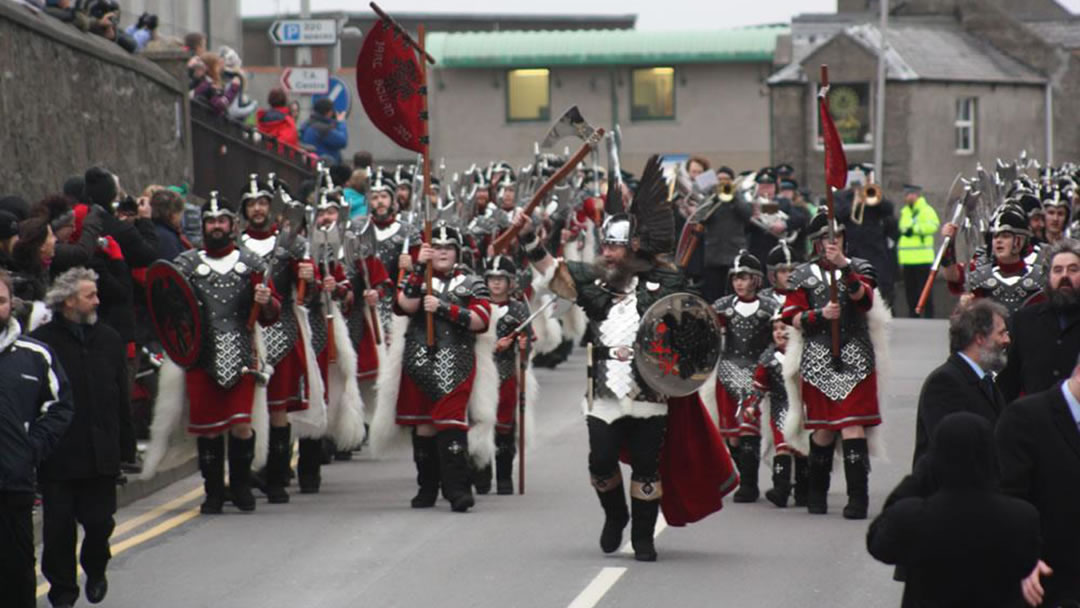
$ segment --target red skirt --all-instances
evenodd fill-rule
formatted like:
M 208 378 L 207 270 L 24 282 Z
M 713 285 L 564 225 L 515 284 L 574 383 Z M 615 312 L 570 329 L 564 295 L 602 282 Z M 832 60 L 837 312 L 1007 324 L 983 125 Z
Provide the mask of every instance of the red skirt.
M 837 431 L 849 427 L 871 427 L 881 424 L 881 419 L 878 401 L 876 371 L 872 373 L 853 388 L 851 392 L 842 401 L 833 401 L 812 385 L 804 380 L 802 382 L 802 397 L 806 407 L 805 429 L 816 430 L 820 429 Z
M 290 412 L 306 410 L 308 406 L 306 391 L 306 358 L 302 343 L 298 340 L 290 352 L 274 367 L 274 371 L 267 386 L 268 407 L 271 412 L 285 411 Z
M 501 433 L 509 433 L 513 431 L 515 421 L 518 402 L 518 397 L 517 378 L 512 376 L 500 385 L 497 413 L 496 430 Z
M 255 376 L 244 374 L 236 385 L 229 389 L 222 388 L 214 380 L 211 374 L 202 368 L 193 368 L 184 375 L 190 404 L 188 432 L 198 435 L 216 435 L 228 430 L 232 425 L 250 423 L 254 404 Z
M 718 425 L 721 435 L 725 438 L 737 438 L 740 434 L 740 424 L 736 417 L 739 404 L 735 398 L 728 392 L 726 388 L 721 382 L 716 381 L 716 397 L 718 409 Z
M 377 375 L 379 362 L 377 349 L 371 327 L 365 316 L 365 326 L 362 339 L 359 344 L 354 345 L 357 356 L 357 381 L 371 381 L 375 379 Z M 361 305 L 366 307 L 366 303 Z
M 475 379 L 475 366 L 468 378 L 439 400 L 433 401 L 417 386 L 407 374 L 402 373 L 398 397 L 396 421 L 398 425 L 413 426 L 432 423 L 438 430 L 455 429 L 468 430 L 467 407 Z

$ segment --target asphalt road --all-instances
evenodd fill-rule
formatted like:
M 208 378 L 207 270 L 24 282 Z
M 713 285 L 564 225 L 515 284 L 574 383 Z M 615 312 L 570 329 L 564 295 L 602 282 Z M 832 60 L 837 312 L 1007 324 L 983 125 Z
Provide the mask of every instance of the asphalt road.
M 577 406 L 585 383 L 581 352 L 556 370 L 538 372 L 542 390 L 537 413 L 537 442 L 530 452 L 526 496 L 479 496 L 476 508 L 466 515 L 451 513 L 445 502 L 425 511 L 407 508 L 416 486 L 410 454 L 402 450 L 376 462 L 364 456 L 324 468 L 322 494 L 294 495 L 289 505 L 270 505 L 261 500 L 255 513 L 199 516 L 200 480 L 193 476 L 120 511 L 109 573 L 110 591 L 104 605 L 126 607 L 315 607 L 376 606 L 506 607 L 805 606 L 869 608 L 899 605 L 900 585 L 891 581 L 891 568 L 875 562 L 865 551 L 866 522 L 843 521 L 840 512 L 845 500 L 842 472 L 834 478 L 828 516 L 811 516 L 801 509 L 778 509 L 763 500 L 755 504 L 727 504 L 721 512 L 687 528 L 663 528 L 658 537 L 659 563 L 636 563 L 629 552 L 603 556 L 597 544 L 602 515 L 586 474 L 586 431 Z M 909 468 L 917 394 L 924 376 L 947 355 L 945 322 L 897 320 L 892 326 L 892 359 L 882 431 L 889 458 L 874 461 L 871 477 L 871 517 L 877 512 L 884 497 Z M 769 487 L 768 471 L 762 468 L 762 488 Z

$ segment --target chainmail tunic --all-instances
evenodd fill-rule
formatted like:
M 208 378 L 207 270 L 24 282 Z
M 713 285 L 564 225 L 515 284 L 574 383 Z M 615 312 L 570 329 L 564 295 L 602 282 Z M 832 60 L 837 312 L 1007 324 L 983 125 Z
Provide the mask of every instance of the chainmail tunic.
M 967 291 L 980 294 L 1002 304 L 1011 315 L 1025 305 L 1029 299 L 1042 291 L 1047 281 L 1042 265 L 1028 265 L 1023 274 L 1009 277 L 1001 275 L 998 265 L 986 263 L 978 266 L 966 276 Z

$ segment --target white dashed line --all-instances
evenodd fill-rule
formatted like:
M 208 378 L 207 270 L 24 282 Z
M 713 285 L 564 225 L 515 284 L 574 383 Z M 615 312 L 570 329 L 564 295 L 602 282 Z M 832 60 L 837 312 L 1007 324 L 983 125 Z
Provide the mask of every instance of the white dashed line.
M 570 603 L 568 608 L 592 608 L 596 606 L 603 597 L 614 585 L 625 572 L 628 569 L 624 567 L 605 567 L 600 572 L 580 594 Z

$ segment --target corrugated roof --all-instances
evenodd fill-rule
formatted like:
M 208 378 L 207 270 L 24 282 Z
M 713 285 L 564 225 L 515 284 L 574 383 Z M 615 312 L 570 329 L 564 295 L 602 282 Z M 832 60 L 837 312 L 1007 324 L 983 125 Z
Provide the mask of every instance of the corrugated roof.
M 436 68 L 540 67 L 580 65 L 673 64 L 756 61 L 772 61 L 777 36 L 790 31 L 786 24 L 716 31 L 696 31 L 576 30 L 431 33 L 427 36 L 426 47 L 437 61 Z
M 935 81 L 1040 84 L 1047 82 L 1044 76 L 968 33 L 951 19 L 930 21 L 925 19 L 909 21 L 898 19 L 888 27 L 886 59 L 887 79 L 903 81 L 928 80 Z M 880 39 L 880 30 L 874 24 L 861 24 L 848 27 L 838 34 L 846 36 L 876 55 Z M 770 77 L 768 83 L 805 82 L 806 76 L 799 62 L 793 62 Z M 815 46 L 807 53 L 803 55 L 804 59 L 835 38 L 830 38 Z

